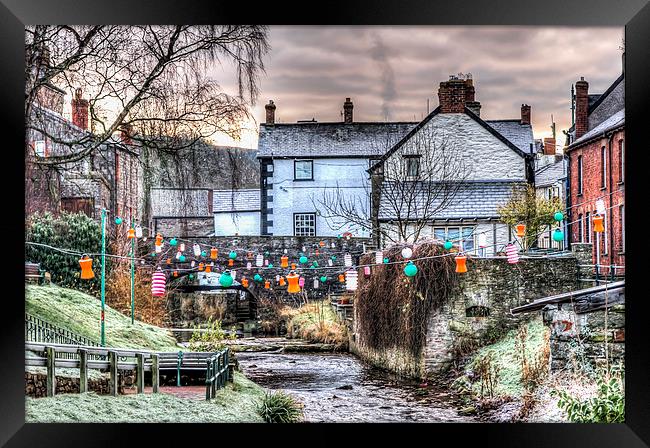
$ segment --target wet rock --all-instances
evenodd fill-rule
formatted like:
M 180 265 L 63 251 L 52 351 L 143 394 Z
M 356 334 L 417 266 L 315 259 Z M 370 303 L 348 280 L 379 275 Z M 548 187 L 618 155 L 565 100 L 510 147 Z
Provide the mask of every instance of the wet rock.
M 353 388 L 353 386 L 351 385 L 344 385 L 336 388 L 336 389 L 343 390 L 352 390 Z
M 458 414 L 464 416 L 472 415 L 476 414 L 476 408 L 473 406 L 468 406 L 463 408 L 458 411 Z

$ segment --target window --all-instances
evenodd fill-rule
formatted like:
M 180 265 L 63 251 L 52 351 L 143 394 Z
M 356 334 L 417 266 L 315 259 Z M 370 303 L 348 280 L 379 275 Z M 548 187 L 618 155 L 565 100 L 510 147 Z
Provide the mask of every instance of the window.
M 34 143 L 34 146 L 35 154 L 40 157 L 46 157 L 47 155 L 46 146 L 46 142 L 43 140 L 39 140 Z
M 624 205 L 620 205 L 622 206 L 619 206 L 619 219 L 621 240 L 620 245 L 620 251 L 624 253 L 625 251 L 625 222 Z
M 474 251 L 474 227 L 462 227 L 462 238 L 463 236 L 462 245 L 462 249 L 468 251 Z
M 405 155 L 406 169 L 406 173 L 407 177 L 411 178 L 415 178 L 419 176 L 420 159 L 420 155 Z
M 584 242 L 583 223 L 583 215 L 579 213 L 578 217 L 577 226 L 577 241 L 580 242 Z
M 622 183 L 624 182 L 624 140 L 620 139 L 622 140 L 619 140 L 619 161 L 618 165 L 619 169 L 618 178 L 619 176 L 619 182 Z
M 585 227 L 585 231 L 586 241 L 584 242 L 591 243 L 591 223 L 590 212 L 586 212 Z
M 458 227 L 452 226 L 454 227 L 434 227 L 433 232 L 436 239 L 444 241 L 449 240 L 455 245 L 459 246 L 462 251 L 474 251 L 476 247 L 475 238 L 475 227 L 469 226 Z
M 294 216 L 294 236 L 316 236 L 316 213 L 295 213 Z
M 582 156 L 580 155 L 577 159 L 577 194 L 582 196 L 583 192 L 583 165 Z
M 601 150 L 601 188 L 606 188 L 606 147 L 602 145 Z
M 294 180 L 313 180 L 313 160 L 296 160 L 294 163 Z

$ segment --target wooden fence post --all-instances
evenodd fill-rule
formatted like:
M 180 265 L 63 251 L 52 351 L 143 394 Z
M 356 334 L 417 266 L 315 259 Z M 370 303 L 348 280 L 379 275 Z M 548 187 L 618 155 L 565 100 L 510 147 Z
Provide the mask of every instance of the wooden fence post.
M 118 396 L 118 381 L 117 358 L 117 353 L 113 351 L 109 351 L 108 354 L 109 366 L 109 370 L 110 376 L 109 385 L 110 395 L 114 396 Z
M 157 354 L 152 354 L 152 392 L 154 393 L 158 393 L 159 391 L 159 355 Z
M 136 379 L 137 393 L 139 394 L 144 393 L 144 353 L 137 353 L 136 356 L 137 360 L 136 375 Z
M 55 349 L 52 347 L 46 347 L 47 357 L 47 376 L 46 380 L 47 384 L 47 388 L 46 392 L 48 397 L 53 397 L 56 391 L 55 360 Z
M 80 393 L 84 393 L 88 391 L 88 380 L 87 357 L 87 350 L 83 349 L 78 350 L 80 361 L 80 384 L 79 382 L 80 389 Z

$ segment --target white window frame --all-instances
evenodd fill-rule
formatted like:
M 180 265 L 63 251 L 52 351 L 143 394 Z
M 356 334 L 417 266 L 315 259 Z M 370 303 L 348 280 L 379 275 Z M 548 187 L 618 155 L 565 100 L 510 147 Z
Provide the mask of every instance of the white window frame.
M 34 151 L 37 156 L 42 157 L 46 157 L 46 153 L 47 149 L 46 142 L 45 140 L 38 140 L 34 142 Z M 42 148 L 42 150 L 40 149 L 38 148 Z
M 470 226 L 459 224 L 460 225 L 437 226 L 434 225 L 432 231 L 434 238 L 436 235 L 436 229 L 444 229 L 445 240 L 449 238 L 449 229 L 453 228 L 458 229 L 459 233 L 459 237 L 461 238 L 460 245 L 460 249 L 461 251 L 465 250 L 464 245 L 463 230 L 468 228 L 471 229 L 471 238 L 473 243 L 473 247 L 471 250 L 472 253 L 478 253 L 478 249 L 476 230 L 476 226 Z M 459 243 L 456 241 L 451 241 L 455 244 Z
M 621 226 L 621 252 L 624 253 L 625 251 L 625 214 L 624 205 L 620 205 L 619 208 L 619 218 Z

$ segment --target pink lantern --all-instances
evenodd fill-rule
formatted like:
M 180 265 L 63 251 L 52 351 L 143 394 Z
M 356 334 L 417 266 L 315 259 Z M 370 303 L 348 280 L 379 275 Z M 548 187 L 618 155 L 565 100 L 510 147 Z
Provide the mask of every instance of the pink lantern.
M 514 264 L 518 263 L 519 259 L 518 251 L 517 251 L 516 247 L 512 244 L 508 244 L 506 248 L 506 250 L 507 260 L 509 264 Z
M 299 280 L 299 284 L 300 288 L 303 288 L 305 284 L 305 280 L 304 277 L 300 277 Z
M 166 279 L 165 275 L 160 268 L 152 275 L 152 296 L 157 297 L 165 296 Z
M 368 277 L 371 275 L 371 270 L 370 266 L 365 266 L 364 269 L 364 274 L 367 278 Z

